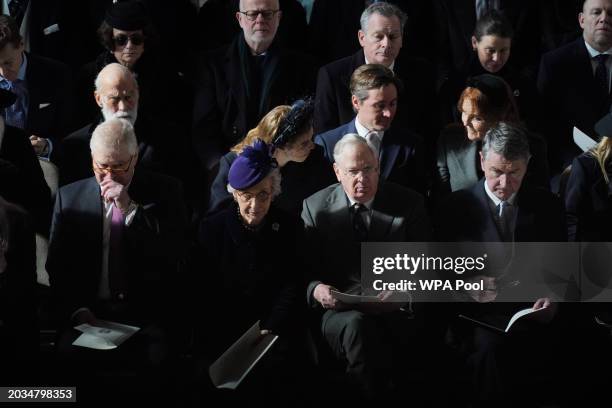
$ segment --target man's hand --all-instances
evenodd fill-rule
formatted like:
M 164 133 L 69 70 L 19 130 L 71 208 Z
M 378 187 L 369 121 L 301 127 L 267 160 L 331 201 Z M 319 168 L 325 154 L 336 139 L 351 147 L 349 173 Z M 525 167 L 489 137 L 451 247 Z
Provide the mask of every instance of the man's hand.
M 46 155 L 48 152 L 48 148 L 49 146 L 46 138 L 42 138 L 34 135 L 31 135 L 29 139 L 30 139 L 31 144 L 33 147 L 37 156 Z
M 115 202 L 114 203 L 124 214 L 128 211 L 131 200 L 128 194 L 126 186 L 123 185 L 113 180 L 109 177 L 107 177 L 100 183 L 101 191 L 101 195 L 107 203 Z
M 331 290 L 337 290 L 329 285 L 322 284 L 318 284 L 315 288 L 313 292 L 313 296 L 321 305 L 324 309 L 341 310 L 347 309 L 345 305 L 331 295 Z

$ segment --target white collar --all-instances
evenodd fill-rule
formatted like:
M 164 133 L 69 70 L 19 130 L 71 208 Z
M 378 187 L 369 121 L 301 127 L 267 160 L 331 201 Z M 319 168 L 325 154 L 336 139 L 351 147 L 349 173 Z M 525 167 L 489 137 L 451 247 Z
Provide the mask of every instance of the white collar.
M 585 39 L 585 45 L 589 54 L 591 58 L 594 58 L 599 55 L 602 54 L 612 55 L 612 48 L 609 49 L 604 52 L 601 52 L 593 48 L 593 47 L 589 45 L 589 44 Z
M 394 69 L 395 61 L 394 61 L 390 64 L 391 65 L 386 68 L 388 68 L 392 71 L 394 71 Z M 364 55 L 365 63 L 368 64 L 369 64 L 369 62 L 366 56 L 365 57 L 365 53 L 364 51 Z
M 373 197 L 372 199 L 371 199 L 364 203 L 359 203 L 364 206 L 369 210 L 371 210 L 374 199 Z M 350 203 L 350 207 L 351 207 L 358 202 L 354 200 L 352 200 L 354 199 L 347 194 L 347 197 Z
M 358 115 L 355 118 L 355 127 L 358 135 L 365 138 L 367 134 L 371 132 L 371 131 L 360 123 L 358 119 Z M 382 140 L 384 135 L 384 131 L 377 131 L 375 132 L 379 135 L 381 142 Z

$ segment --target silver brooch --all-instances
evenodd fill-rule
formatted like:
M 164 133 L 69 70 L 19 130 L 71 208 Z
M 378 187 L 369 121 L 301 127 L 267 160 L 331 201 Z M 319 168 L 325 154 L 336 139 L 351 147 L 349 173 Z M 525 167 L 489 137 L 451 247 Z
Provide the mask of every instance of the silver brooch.
M 275 222 L 274 222 L 271 227 L 273 231 L 278 232 L 280 228 L 280 227 L 279 223 Z

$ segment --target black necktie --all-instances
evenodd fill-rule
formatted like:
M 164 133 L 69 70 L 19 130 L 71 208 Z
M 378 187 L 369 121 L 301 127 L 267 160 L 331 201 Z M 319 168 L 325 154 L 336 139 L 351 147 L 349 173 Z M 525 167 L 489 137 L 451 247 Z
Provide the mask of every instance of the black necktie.
M 28 1 L 26 0 L 10 0 L 8 3 L 9 12 L 11 16 L 16 21 L 18 26 L 21 26 L 22 21 L 27 7 Z
M 354 237 L 356 241 L 361 242 L 367 241 L 368 230 L 362 213 L 368 211 L 367 207 L 359 203 L 355 203 L 352 207 L 353 219 L 353 225 Z
M 600 91 L 601 95 L 603 95 L 606 99 L 609 94 L 609 85 L 608 74 L 607 70 L 606 63 L 609 57 L 609 54 L 600 54 L 595 57 L 597 64 L 595 72 L 595 78 L 597 85 L 597 87 Z

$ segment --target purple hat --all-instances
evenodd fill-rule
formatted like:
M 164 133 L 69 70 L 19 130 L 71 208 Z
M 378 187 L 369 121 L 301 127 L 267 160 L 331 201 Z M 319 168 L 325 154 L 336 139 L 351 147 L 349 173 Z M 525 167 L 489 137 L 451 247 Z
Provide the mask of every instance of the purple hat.
M 247 146 L 238 156 L 231 165 L 228 176 L 228 180 L 231 187 L 236 190 L 245 190 L 261 182 L 277 165 L 277 161 L 270 156 L 270 147 L 260 139 L 256 139 L 252 146 Z

